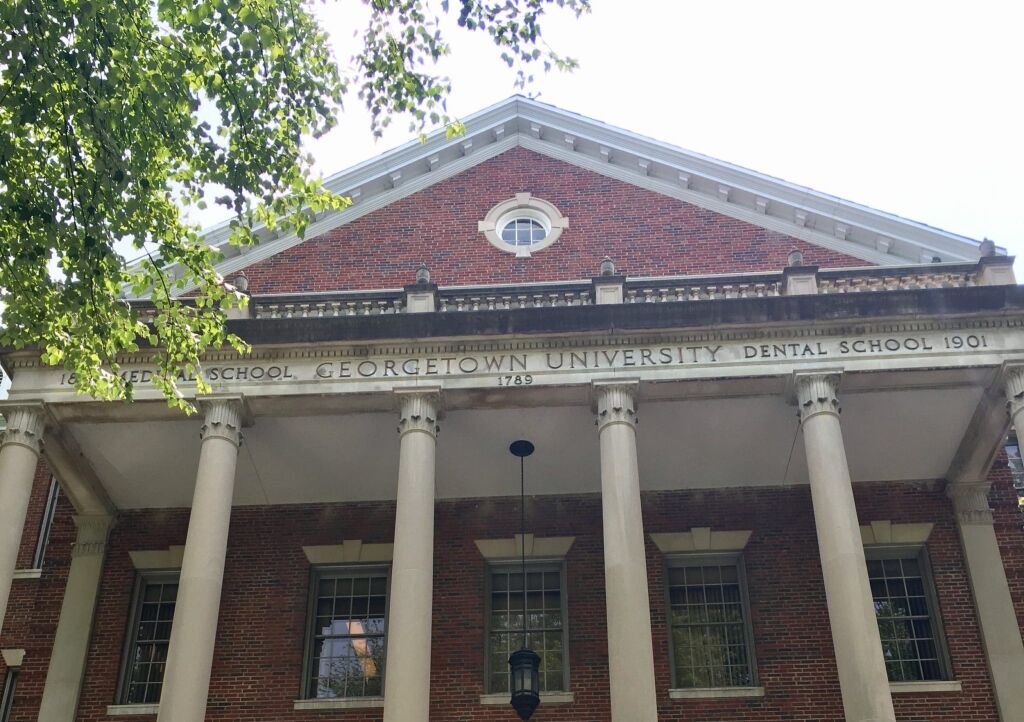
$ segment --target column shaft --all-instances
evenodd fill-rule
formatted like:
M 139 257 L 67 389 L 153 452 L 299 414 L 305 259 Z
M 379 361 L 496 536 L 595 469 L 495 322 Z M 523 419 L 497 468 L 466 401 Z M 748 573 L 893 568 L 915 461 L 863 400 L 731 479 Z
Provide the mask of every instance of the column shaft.
M 0 448 L 0 631 L 2 629 L 30 499 L 33 481 L 38 463 L 43 427 L 42 404 L 4 406 L 3 411 L 6 421 L 6 428 Z
M 206 415 L 192 508 L 179 581 L 178 593 L 163 683 L 158 722 L 202 722 L 205 716 L 223 580 L 224 567 L 241 425 L 242 408 L 240 399 L 217 399 L 205 403 Z
M 613 722 L 657 722 L 657 711 L 645 546 L 641 508 L 635 425 L 635 385 L 625 384 L 595 385 L 598 415 L 600 452 L 610 691 Z
M 961 483 L 949 485 L 947 492 L 953 501 L 970 583 L 975 602 L 987 660 L 992 677 L 996 703 L 1002 721 L 1016 720 L 1024 708 L 1024 648 L 998 545 L 987 497 L 989 486 L 987 482 L 973 484 Z
M 436 437 L 439 399 L 436 391 L 426 392 L 400 392 L 400 442 L 394 546 L 391 576 L 385 683 L 384 722 L 427 722 L 429 713 L 431 652 Z
M 108 533 L 113 519 L 109 515 L 76 516 L 74 520 L 79 532 L 72 553 L 72 557 L 40 706 L 39 719 L 49 722 L 74 722 L 81 690 Z
M 796 380 L 817 536 L 846 722 L 894 722 L 895 717 L 868 577 L 865 558 L 838 414 L 837 375 L 800 375 Z
M 995 698 L 1001 721 L 1016 720 L 1024 709 L 1024 647 L 1000 552 L 988 499 L 989 483 L 985 479 L 971 483 L 953 483 L 946 490 L 953 502 L 958 527 L 988 663 L 993 682 Z M 1016 365 L 1007 368 L 1004 380 L 1011 422 L 1020 439 L 1024 436 L 1024 366 Z

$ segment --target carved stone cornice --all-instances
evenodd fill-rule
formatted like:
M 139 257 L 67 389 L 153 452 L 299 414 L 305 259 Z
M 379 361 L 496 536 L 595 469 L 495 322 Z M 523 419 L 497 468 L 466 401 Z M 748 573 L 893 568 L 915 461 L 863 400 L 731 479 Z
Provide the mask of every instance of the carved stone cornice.
M 800 373 L 794 374 L 794 387 L 801 423 L 817 414 L 824 413 L 839 414 L 840 408 L 837 392 L 841 376 L 839 372 Z
M 964 524 L 993 524 L 993 515 L 989 506 L 988 495 L 991 484 L 987 481 L 980 482 L 956 483 L 947 485 L 946 494 L 952 501 L 959 523 Z
M 197 400 L 205 415 L 204 422 L 201 428 L 201 437 L 203 441 L 216 438 L 228 441 L 239 447 L 243 438 L 241 430 L 248 416 L 243 397 L 239 395 L 232 396 L 216 396 Z
M 109 532 L 114 523 L 114 517 L 107 515 L 77 515 L 72 518 L 78 531 L 72 551 L 72 557 L 103 555 L 105 549 Z
M 1003 381 L 1010 418 L 1016 425 L 1016 417 L 1018 413 L 1024 409 L 1024 363 L 1008 365 L 1004 369 Z
M 639 388 L 639 382 L 635 380 L 623 381 L 597 381 L 592 384 L 597 419 L 596 423 L 600 431 L 611 424 L 622 423 L 635 427 L 637 420 L 637 396 Z
M 43 402 L 0 402 L 0 411 L 6 420 L 6 426 L 0 446 L 15 445 L 24 446 L 36 454 L 41 453 L 43 433 L 45 425 L 45 415 Z
M 398 399 L 399 409 L 399 419 L 397 430 L 400 436 L 413 431 L 425 432 L 435 437 L 440 430 L 439 421 L 441 405 L 440 389 L 436 387 L 418 389 L 395 389 L 395 393 Z

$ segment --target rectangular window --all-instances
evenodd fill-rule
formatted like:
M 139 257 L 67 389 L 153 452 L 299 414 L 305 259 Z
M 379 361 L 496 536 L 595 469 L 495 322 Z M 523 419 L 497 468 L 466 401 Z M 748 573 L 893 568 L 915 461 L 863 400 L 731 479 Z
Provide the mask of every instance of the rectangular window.
M 521 565 L 510 564 L 491 566 L 488 573 L 487 660 L 487 690 L 491 693 L 510 692 L 509 655 L 523 646 L 524 598 L 527 624 L 526 645 L 540 656 L 540 691 L 568 691 L 568 665 L 566 629 L 566 600 L 564 592 L 564 567 L 561 563 L 527 564 L 525 597 Z
M 1011 435 L 1008 439 L 1005 445 L 1005 449 L 1007 456 L 1008 466 L 1012 476 L 1013 485 L 1018 494 L 1018 498 L 1024 498 L 1024 459 L 1022 456 L 1021 448 L 1016 436 Z
M 947 664 L 935 614 L 936 607 L 933 587 L 927 571 L 927 560 L 922 549 L 866 549 L 869 578 L 889 681 L 899 682 L 947 679 Z
M 124 704 L 152 704 L 159 703 L 178 587 L 177 573 L 140 576 L 138 581 L 129 638 L 126 646 L 125 665 L 122 678 L 120 701 Z
M 735 556 L 712 557 L 701 556 L 671 558 L 667 571 L 674 684 L 677 688 L 740 687 L 754 686 L 755 682 L 751 635 L 741 559 Z
M 57 504 L 60 493 L 60 487 L 56 477 L 51 477 L 45 508 L 38 535 L 33 561 L 33 569 L 42 569 Z
M 387 568 L 349 569 L 319 569 L 314 572 L 309 628 L 309 640 L 305 695 L 309 698 L 335 698 L 381 696 L 383 692 L 388 575 Z
M 3 689 L 0 698 L 0 722 L 9 722 L 14 703 L 14 699 L 19 668 L 8 668 L 5 676 Z

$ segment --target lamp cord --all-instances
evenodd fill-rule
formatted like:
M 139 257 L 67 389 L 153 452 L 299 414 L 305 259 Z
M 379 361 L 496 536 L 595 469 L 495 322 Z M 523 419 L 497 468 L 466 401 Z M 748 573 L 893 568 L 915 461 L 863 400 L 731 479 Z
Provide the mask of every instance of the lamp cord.
M 521 535 L 520 533 L 523 594 L 523 649 L 527 649 L 527 582 L 525 558 L 525 478 L 524 467 L 525 461 L 524 457 L 520 457 L 521 467 Z

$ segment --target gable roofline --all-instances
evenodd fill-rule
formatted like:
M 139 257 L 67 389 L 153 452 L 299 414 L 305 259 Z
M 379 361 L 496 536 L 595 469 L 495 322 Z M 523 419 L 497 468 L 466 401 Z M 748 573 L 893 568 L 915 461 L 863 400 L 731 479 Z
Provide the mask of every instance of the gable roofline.
M 603 123 L 523 96 L 513 96 L 465 118 L 466 135 L 448 139 L 443 128 L 433 132 L 422 142 L 414 140 L 326 178 L 325 188 L 354 199 L 350 208 L 317 216 L 307 228 L 306 239 L 320 235 L 464 171 L 517 146 L 710 210 L 870 262 L 890 266 L 932 262 L 937 256 L 942 262 L 975 261 L 980 257 L 979 241 L 798 185 Z M 224 276 L 284 251 L 302 242 L 295 234 L 276 235 L 257 227 L 258 246 L 241 248 L 228 244 L 230 220 L 205 230 L 203 241 L 220 249 L 225 257 L 216 268 Z

